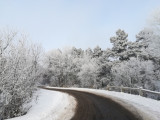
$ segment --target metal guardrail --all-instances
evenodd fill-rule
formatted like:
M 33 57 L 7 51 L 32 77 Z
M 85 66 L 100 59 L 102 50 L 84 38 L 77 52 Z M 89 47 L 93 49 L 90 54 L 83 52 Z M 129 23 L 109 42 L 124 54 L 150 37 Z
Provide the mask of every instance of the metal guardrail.
M 160 92 L 153 91 L 145 89 L 141 88 L 143 87 L 137 88 L 126 87 L 120 86 L 107 86 L 106 89 L 110 91 L 115 91 L 128 93 L 133 94 L 139 95 L 144 97 L 148 97 L 153 99 L 160 100 Z

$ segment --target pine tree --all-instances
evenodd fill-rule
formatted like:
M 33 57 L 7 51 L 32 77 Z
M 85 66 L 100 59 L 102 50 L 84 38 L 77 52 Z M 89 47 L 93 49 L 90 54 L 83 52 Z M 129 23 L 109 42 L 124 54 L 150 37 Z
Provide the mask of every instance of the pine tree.
M 128 38 L 128 34 L 126 34 L 123 30 L 120 29 L 116 32 L 116 36 L 115 37 L 111 37 L 110 40 L 110 41 L 113 45 L 112 49 L 111 49 L 115 58 L 117 58 L 122 61 L 125 60 L 129 59 L 128 58 L 127 52 L 125 51 L 127 51 L 128 41 L 127 36 Z

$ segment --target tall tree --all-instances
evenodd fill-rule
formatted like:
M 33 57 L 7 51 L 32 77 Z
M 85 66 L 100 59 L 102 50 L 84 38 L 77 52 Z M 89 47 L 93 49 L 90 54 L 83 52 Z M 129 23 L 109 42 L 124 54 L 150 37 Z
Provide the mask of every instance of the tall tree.
M 127 51 L 128 41 L 127 36 L 128 38 L 128 34 L 127 34 L 122 30 L 120 29 L 116 31 L 116 36 L 115 37 L 111 37 L 110 40 L 110 41 L 113 45 L 112 50 L 113 53 L 115 58 L 117 58 L 122 61 L 125 60 L 129 59 L 128 58 L 127 52 L 125 51 Z
M 98 46 L 96 46 L 93 50 L 93 57 L 98 57 L 102 56 L 103 52 L 101 48 Z

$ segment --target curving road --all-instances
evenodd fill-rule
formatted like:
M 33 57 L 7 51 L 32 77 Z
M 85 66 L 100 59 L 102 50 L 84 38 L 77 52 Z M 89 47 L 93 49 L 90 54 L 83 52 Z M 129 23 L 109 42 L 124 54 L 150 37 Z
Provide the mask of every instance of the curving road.
M 102 97 L 104 96 L 99 96 L 91 93 L 79 91 L 66 89 L 59 89 L 49 88 L 45 88 L 45 89 L 57 91 L 64 92 L 69 94 L 76 98 L 78 105 L 77 103 L 76 111 L 74 117 L 70 120 L 141 120 L 143 119 L 138 116 L 140 115 L 135 115 L 125 108 L 112 100 L 108 98 Z

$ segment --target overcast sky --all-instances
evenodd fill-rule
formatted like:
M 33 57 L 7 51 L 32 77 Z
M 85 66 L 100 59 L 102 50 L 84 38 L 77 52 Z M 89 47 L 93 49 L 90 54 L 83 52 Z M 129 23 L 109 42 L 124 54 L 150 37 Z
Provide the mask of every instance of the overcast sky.
M 62 48 L 66 46 L 73 46 L 85 49 L 89 47 L 93 48 L 98 45 L 104 49 L 111 46 L 109 39 L 110 37 L 115 35 L 115 31 L 120 28 L 126 31 L 129 35 L 129 40 L 135 40 L 135 36 L 139 31 L 143 29 L 146 24 L 146 20 L 153 10 L 160 7 L 160 0 L 0 0 L 0 28 L 8 27 L 17 29 L 28 33 L 33 41 L 38 41 L 47 50 L 58 48 Z

